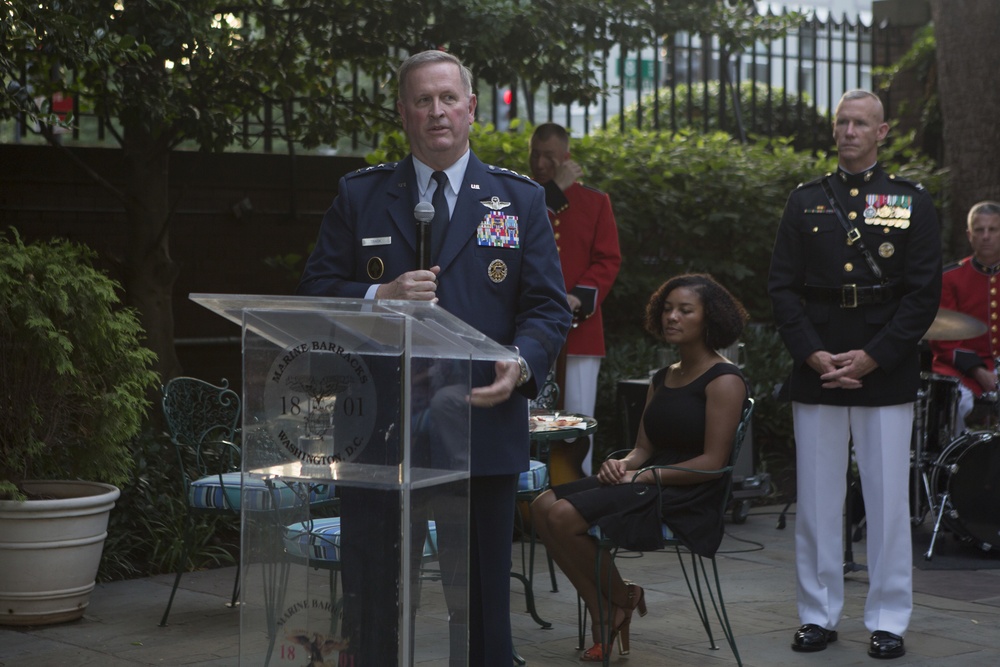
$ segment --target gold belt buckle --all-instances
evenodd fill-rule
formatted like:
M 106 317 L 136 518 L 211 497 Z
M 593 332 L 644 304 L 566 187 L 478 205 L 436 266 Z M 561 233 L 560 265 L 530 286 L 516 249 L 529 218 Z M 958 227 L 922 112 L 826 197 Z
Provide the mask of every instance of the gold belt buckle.
M 850 247 L 861 238 L 861 234 L 857 227 L 854 227 L 848 231 L 847 236 L 847 243 Z
M 857 284 L 846 284 L 841 287 L 841 308 L 854 308 L 858 307 L 858 301 Z

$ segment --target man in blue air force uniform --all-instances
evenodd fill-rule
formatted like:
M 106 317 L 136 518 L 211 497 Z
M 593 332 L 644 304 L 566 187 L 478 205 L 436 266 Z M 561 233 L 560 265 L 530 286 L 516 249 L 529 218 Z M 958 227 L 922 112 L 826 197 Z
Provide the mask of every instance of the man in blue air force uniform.
M 534 396 L 556 359 L 571 322 L 557 251 L 546 211 L 544 190 L 525 176 L 482 163 L 471 151 L 468 138 L 476 107 L 469 70 L 448 53 L 427 50 L 409 58 L 398 70 L 398 109 L 412 152 L 403 161 L 364 169 L 341 179 L 337 198 L 323 220 L 317 245 L 308 261 L 299 288 L 299 294 L 361 298 L 436 300 L 441 306 L 502 345 L 518 347 L 519 361 L 473 364 L 471 403 L 471 466 L 469 548 L 469 665 L 509 667 L 512 655 L 509 602 L 509 577 L 517 474 L 527 469 L 529 444 L 527 399 Z M 419 268 L 414 208 L 418 202 L 434 203 L 430 268 Z

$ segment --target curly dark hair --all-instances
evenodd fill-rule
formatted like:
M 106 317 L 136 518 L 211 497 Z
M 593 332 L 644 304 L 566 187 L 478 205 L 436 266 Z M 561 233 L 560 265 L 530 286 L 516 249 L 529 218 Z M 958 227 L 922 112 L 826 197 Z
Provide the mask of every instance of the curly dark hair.
M 662 322 L 661 317 L 667 296 L 675 289 L 682 287 L 690 288 L 700 296 L 704 310 L 705 341 L 709 348 L 717 350 L 725 348 L 736 342 L 749 318 L 748 314 L 741 302 L 709 274 L 700 273 L 675 276 L 664 283 L 652 294 L 647 305 L 644 323 L 645 329 L 658 339 L 663 340 Z

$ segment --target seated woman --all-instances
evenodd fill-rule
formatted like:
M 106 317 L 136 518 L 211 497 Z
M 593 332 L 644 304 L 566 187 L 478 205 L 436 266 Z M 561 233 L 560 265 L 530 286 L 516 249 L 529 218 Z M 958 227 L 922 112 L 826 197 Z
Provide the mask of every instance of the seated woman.
M 533 524 L 552 557 L 581 595 L 595 623 L 592 629 L 594 645 L 581 656 L 582 661 L 601 662 L 617 636 L 620 654 L 628 654 L 629 625 L 635 608 L 646 615 L 643 589 L 622 579 L 610 557 L 601 557 L 611 571 L 611 591 L 599 606 L 595 567 L 598 545 L 588 531 L 595 523 L 621 547 L 639 550 L 663 547 L 661 513 L 676 537 L 695 553 L 711 556 L 721 543 L 725 480 L 720 476 L 674 470 L 646 471 L 633 480 L 635 471 L 650 465 L 676 465 L 697 470 L 717 470 L 729 464 L 732 444 L 749 391 L 740 370 L 716 351 L 734 343 L 742 332 L 748 314 L 740 302 L 706 273 L 676 276 L 662 285 L 651 297 L 646 308 L 645 329 L 678 349 L 680 361 L 656 372 L 652 378 L 634 447 L 624 458 L 605 460 L 596 475 L 557 486 L 540 495 L 531 505 Z M 605 615 L 605 645 L 601 645 L 601 608 Z M 663 490 L 657 497 L 654 474 L 658 475 Z M 605 569 L 601 582 L 609 580 Z

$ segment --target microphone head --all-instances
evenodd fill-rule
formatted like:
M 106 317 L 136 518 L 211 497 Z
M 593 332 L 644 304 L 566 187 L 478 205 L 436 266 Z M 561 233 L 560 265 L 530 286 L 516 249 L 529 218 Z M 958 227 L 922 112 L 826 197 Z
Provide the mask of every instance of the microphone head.
M 414 209 L 414 217 L 420 222 L 424 223 L 431 222 L 434 216 L 435 210 L 432 204 L 428 202 L 419 202 Z

